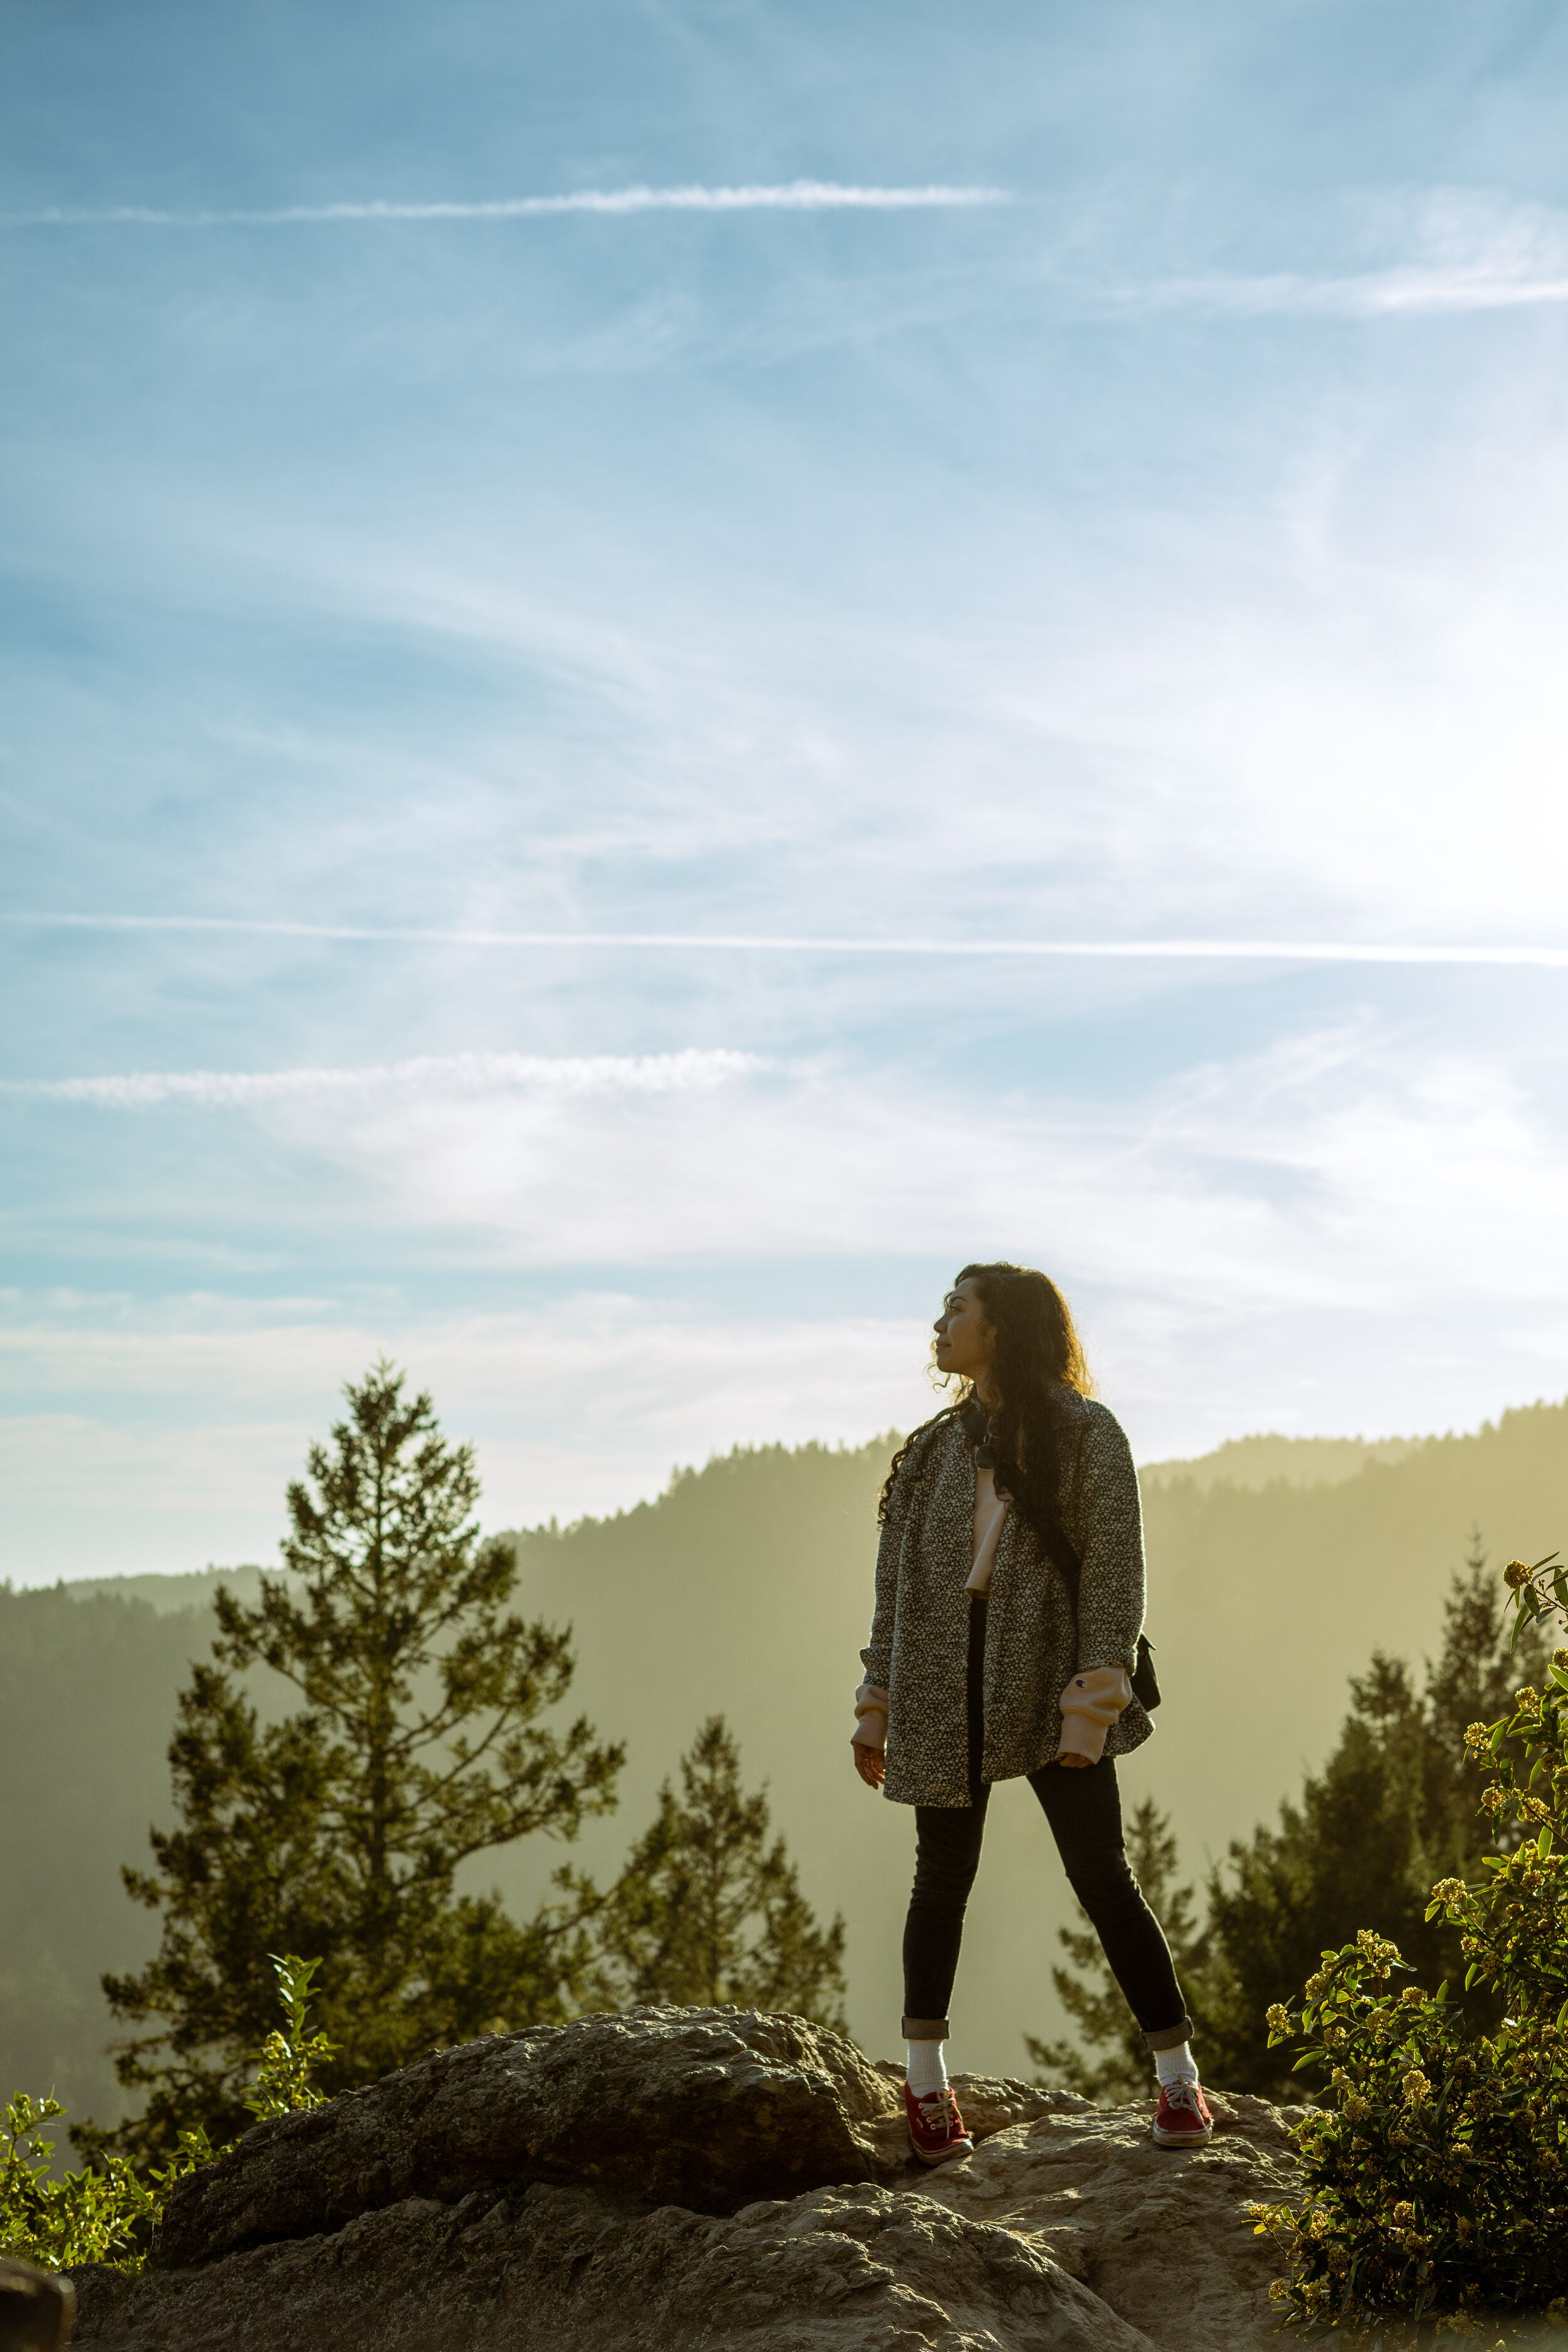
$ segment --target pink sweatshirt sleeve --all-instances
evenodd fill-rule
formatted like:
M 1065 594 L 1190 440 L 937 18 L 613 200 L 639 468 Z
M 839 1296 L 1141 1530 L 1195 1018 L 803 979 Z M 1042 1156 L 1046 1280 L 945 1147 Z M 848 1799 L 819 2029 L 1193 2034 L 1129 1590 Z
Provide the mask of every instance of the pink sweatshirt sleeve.
M 856 1695 L 857 1726 L 851 1742 L 879 1750 L 885 1748 L 887 1741 L 889 1695 L 885 1689 L 865 1681 L 858 1689 Z
M 1064 1690 L 1060 1702 L 1064 1723 L 1058 1751 L 1081 1756 L 1094 1763 L 1101 1759 L 1107 1730 L 1131 1699 L 1131 1678 L 1123 1666 L 1106 1666 L 1076 1674 Z

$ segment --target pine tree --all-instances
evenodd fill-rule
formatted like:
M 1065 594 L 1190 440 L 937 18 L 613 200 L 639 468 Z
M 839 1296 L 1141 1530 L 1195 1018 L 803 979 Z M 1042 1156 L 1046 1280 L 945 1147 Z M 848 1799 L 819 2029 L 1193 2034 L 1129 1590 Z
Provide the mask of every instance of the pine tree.
M 1047 2042 L 1026 2035 L 1026 2046 L 1042 2087 L 1068 2089 L 1104 2104 L 1118 2105 L 1149 2095 L 1152 2065 L 1145 2041 L 1091 1927 L 1059 1927 L 1057 1936 L 1072 1967 L 1051 1969 L 1054 1990 L 1078 2031 L 1080 2047 L 1069 2042 Z M 1194 1888 L 1176 1885 L 1178 1848 L 1169 1817 L 1145 1797 L 1125 1828 L 1128 1859 L 1148 1903 L 1163 1927 L 1189 2006 L 1201 2005 L 1205 1942 L 1194 1921 Z
M 1466 1964 L 1454 1928 L 1425 1917 L 1431 1885 L 1444 1876 L 1475 1879 L 1500 1843 L 1478 1808 L 1482 1775 L 1463 1751 L 1464 1727 L 1511 1712 L 1514 1688 L 1542 1676 L 1547 1643 L 1533 1627 L 1509 1651 L 1505 1603 L 1474 1530 L 1464 1572 L 1455 1572 L 1446 1606 L 1444 1649 L 1418 1691 L 1406 1666 L 1379 1653 L 1351 1685 L 1353 1709 L 1322 1772 L 1307 1778 L 1300 1801 L 1281 1804 L 1277 1828 L 1264 1825 L 1229 1848 L 1228 1874 L 1212 1874 L 1208 1909 L 1211 1954 L 1205 2064 L 1217 2085 L 1299 2099 L 1310 2078 L 1291 2075 L 1289 2051 L 1268 2049 L 1267 2009 L 1296 1999 L 1324 1949 L 1336 1948 L 1364 1927 L 1393 1938 L 1430 1990 L 1445 1979 L 1480 2031 L 1496 2021 L 1496 2006 L 1483 1988 L 1463 1994 Z
M 705 2006 L 731 2004 L 788 2011 L 843 2027 L 845 1927 L 840 1916 L 824 1931 L 803 1895 L 783 1837 L 769 1843 L 770 1813 L 765 1793 L 742 1791 L 740 1751 L 721 1716 L 708 1719 L 679 1764 L 683 1802 L 668 1781 L 661 1787 L 655 1820 L 635 1847 L 595 1921 L 596 1995 L 610 2008 L 647 2001 Z M 561 1882 L 581 1891 L 584 1885 L 566 1873 Z
M 470 1448 L 444 1442 L 428 1395 L 405 1399 L 404 1378 L 384 1360 L 346 1393 L 349 1415 L 308 1456 L 309 1480 L 289 1486 L 284 1578 L 266 1579 L 253 1609 L 220 1590 L 213 1660 L 193 1669 L 169 1752 L 178 1827 L 151 1832 L 154 1869 L 122 1874 L 132 1898 L 163 1915 L 161 1949 L 141 1972 L 102 1979 L 115 2016 L 158 2028 L 120 2045 L 116 2072 L 128 2089 L 149 2092 L 145 2114 L 111 2135 L 84 2128 L 79 2142 L 146 2157 L 168 2149 L 178 2128 L 203 2124 L 216 2141 L 245 2127 L 246 2059 L 274 2024 L 271 1951 L 321 1962 L 316 2014 L 337 2052 L 321 2072 L 330 2092 L 367 2082 L 430 2046 L 566 2013 L 588 1955 L 576 1906 L 554 1902 L 520 1926 L 494 1895 L 454 1895 L 454 1874 L 471 1858 L 536 1833 L 571 1840 L 584 1816 L 611 1810 L 623 1754 L 581 1718 L 560 1731 L 540 1718 L 565 1696 L 574 1669 L 568 1634 L 506 1612 L 517 1571 L 510 1541 L 480 1542 L 472 1515 L 479 1492 Z M 247 1677 L 260 1665 L 293 1685 L 300 1705 L 279 1721 L 265 1721 Z
M 1430 1990 L 1445 1979 L 1482 2031 L 1497 2013 L 1484 1989 L 1462 1994 L 1466 1964 L 1454 1929 L 1424 1917 L 1431 1885 L 1442 1876 L 1479 1877 L 1483 1855 L 1502 1850 L 1477 1807 L 1482 1777 L 1462 1748 L 1465 1727 L 1511 1712 L 1514 1688 L 1542 1676 L 1548 1643 L 1539 1628 L 1528 1628 L 1510 1652 L 1506 1603 L 1473 1529 L 1464 1571 L 1455 1573 L 1445 1606 L 1444 1648 L 1419 1691 L 1406 1665 L 1379 1652 L 1351 1684 L 1352 1711 L 1324 1769 L 1307 1778 L 1300 1801 L 1282 1802 L 1277 1822 L 1230 1845 L 1227 1870 L 1211 1873 L 1202 1927 L 1194 1927 L 1192 1888 L 1176 1888 L 1176 1846 L 1169 1821 L 1146 1799 L 1129 1827 L 1128 1853 L 1150 1904 L 1164 1927 L 1195 2025 L 1195 2045 L 1207 2079 L 1217 2086 L 1299 2101 L 1311 2081 L 1291 2074 L 1292 2053 L 1268 2050 L 1268 2006 L 1295 2000 L 1326 1948 L 1336 1948 L 1365 1926 L 1392 1937 Z M 1074 1927 L 1058 1931 L 1073 1969 L 1053 1969 L 1053 1981 L 1084 2047 L 1025 2039 L 1032 2059 L 1056 2084 L 1106 2101 L 1136 2097 L 1148 2086 L 1146 2047 L 1091 1931 Z

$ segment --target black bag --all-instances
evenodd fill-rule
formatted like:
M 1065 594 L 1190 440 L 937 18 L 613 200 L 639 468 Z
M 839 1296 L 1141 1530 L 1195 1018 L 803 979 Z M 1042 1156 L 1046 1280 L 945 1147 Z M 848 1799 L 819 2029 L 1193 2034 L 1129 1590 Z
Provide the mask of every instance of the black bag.
M 1056 1496 L 1043 1494 L 1038 1481 L 1020 1475 L 1011 1466 L 1004 1472 L 1008 1490 L 1019 1509 L 1041 1540 L 1066 1584 L 1076 1622 L 1081 1574 L 1081 1557 L 1062 1523 Z M 1153 1660 L 1154 1644 L 1142 1632 L 1138 1637 L 1135 1666 L 1131 1678 L 1131 1693 L 1147 1714 L 1161 1705 L 1162 1695 Z M 984 1413 L 975 1409 L 973 1398 L 963 1412 L 963 1425 L 976 1447 L 977 1465 L 996 1467 L 994 1449 L 987 1441 L 988 1433 Z
M 1137 1664 L 1131 1677 L 1131 1691 L 1147 1714 L 1151 1713 L 1161 1705 L 1162 1695 L 1153 1660 L 1154 1645 L 1141 1633 L 1137 1644 Z

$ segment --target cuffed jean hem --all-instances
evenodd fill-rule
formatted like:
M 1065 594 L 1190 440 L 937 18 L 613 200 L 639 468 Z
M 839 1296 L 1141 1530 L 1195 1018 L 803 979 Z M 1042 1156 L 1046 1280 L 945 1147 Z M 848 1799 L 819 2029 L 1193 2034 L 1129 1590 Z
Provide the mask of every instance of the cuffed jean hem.
M 1147 2047 L 1152 2054 L 1178 2048 L 1190 2040 L 1195 2029 L 1190 2016 L 1184 2015 L 1178 2022 L 1171 2026 L 1154 2031 L 1146 2031 L 1143 2037 Z
M 951 2036 L 948 2018 L 924 2019 L 904 2016 L 901 2021 L 901 2038 L 908 2042 L 921 2041 L 933 2041 L 943 2042 Z

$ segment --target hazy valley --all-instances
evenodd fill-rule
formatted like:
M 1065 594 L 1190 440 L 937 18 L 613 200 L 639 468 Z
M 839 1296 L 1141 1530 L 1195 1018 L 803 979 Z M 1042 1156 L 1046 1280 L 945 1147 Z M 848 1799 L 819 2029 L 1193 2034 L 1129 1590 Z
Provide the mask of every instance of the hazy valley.
M 852 1450 L 761 1448 L 679 1474 L 658 1499 L 611 1518 L 519 1533 L 520 1605 L 574 1628 L 578 1669 L 569 1705 L 630 1748 L 618 1813 L 590 1827 L 572 1858 L 606 1876 L 651 1813 L 656 1790 L 704 1716 L 722 1711 L 741 1739 L 748 1782 L 764 1780 L 817 1912 L 847 1916 L 851 2031 L 874 2055 L 897 2046 L 898 1945 L 911 1843 L 910 1821 L 859 1786 L 848 1765 L 849 1704 L 868 1612 L 875 1501 L 889 1441 Z M 1166 1695 L 1156 1738 L 1123 1769 L 1128 1808 L 1152 1790 L 1173 1816 L 1192 1877 L 1278 1804 L 1331 1747 L 1346 1709 L 1346 1681 L 1376 1646 L 1417 1660 L 1434 1645 L 1447 1579 L 1478 1526 L 1495 1562 L 1549 1552 L 1568 1535 L 1568 1403 L 1516 1410 L 1475 1435 L 1394 1442 L 1242 1440 L 1196 1462 L 1151 1465 L 1144 1473 L 1152 1633 Z M 123 1896 L 118 1865 L 143 1860 L 147 1824 L 170 1813 L 164 1758 L 176 1690 L 206 1644 L 215 1570 L 204 1576 L 114 1580 L 0 1594 L 0 1840 L 8 1929 L 0 1970 L 0 2054 L 6 2087 L 57 2088 L 74 2112 L 116 2113 L 99 1971 L 135 1964 L 153 1945 L 155 1922 Z M 1022 1784 L 1001 1790 L 971 1920 L 955 2014 L 955 2063 L 998 2074 L 1025 2070 L 1021 2034 L 1060 2030 L 1047 1972 L 1068 1903 L 1037 1807 Z M 564 1850 L 540 1843 L 484 1864 L 477 1879 L 531 1906 Z M 252 1585 L 255 1569 L 222 1572 Z

